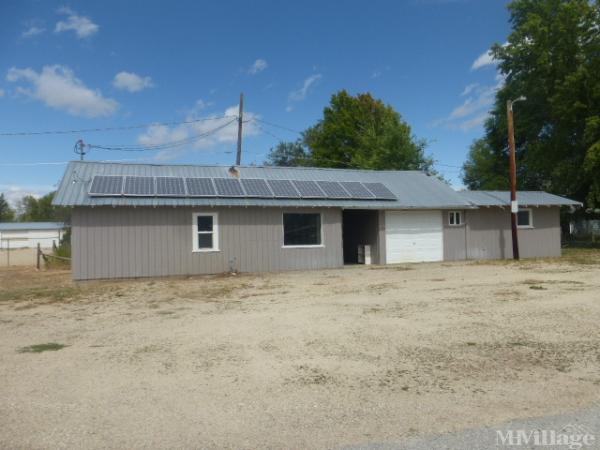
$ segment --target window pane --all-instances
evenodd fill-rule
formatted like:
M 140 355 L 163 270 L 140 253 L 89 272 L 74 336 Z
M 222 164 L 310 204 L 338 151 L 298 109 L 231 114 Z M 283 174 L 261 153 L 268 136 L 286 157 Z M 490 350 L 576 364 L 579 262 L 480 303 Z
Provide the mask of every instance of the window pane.
M 530 226 L 530 217 L 528 209 L 523 211 L 519 211 L 517 215 L 517 218 L 518 226 Z
M 198 233 L 198 248 L 201 249 L 212 249 L 213 247 L 213 234 L 211 233 Z
M 449 223 L 450 225 L 454 225 L 455 224 L 454 219 L 454 214 L 455 213 L 451 212 L 449 214 Z
M 321 218 L 320 214 L 314 214 L 291 213 L 283 215 L 284 229 L 284 245 L 321 245 Z
M 459 225 L 462 224 L 461 212 L 455 212 L 455 225 Z
M 198 231 L 209 231 L 209 232 L 213 230 L 213 217 L 211 216 L 197 216 L 197 221 Z

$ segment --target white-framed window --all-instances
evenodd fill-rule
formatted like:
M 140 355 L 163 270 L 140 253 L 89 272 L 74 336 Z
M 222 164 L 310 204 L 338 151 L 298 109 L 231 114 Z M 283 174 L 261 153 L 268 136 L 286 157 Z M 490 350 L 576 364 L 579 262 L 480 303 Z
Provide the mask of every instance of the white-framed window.
M 193 252 L 210 252 L 219 251 L 218 215 L 218 213 L 193 213 Z
M 463 225 L 463 215 L 461 211 L 449 211 L 448 214 L 448 224 L 451 226 L 458 226 Z
M 282 220 L 283 228 L 283 247 L 288 248 L 319 247 L 323 247 L 322 222 L 322 215 L 319 213 L 288 213 L 284 212 Z
M 517 226 L 520 228 L 533 228 L 533 216 L 532 209 L 528 208 L 520 208 L 517 214 Z

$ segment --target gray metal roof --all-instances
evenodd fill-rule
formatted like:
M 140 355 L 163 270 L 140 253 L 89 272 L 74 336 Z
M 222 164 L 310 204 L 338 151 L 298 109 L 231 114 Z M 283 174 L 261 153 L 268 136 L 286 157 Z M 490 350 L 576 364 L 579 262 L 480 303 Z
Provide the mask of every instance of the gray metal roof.
M 66 228 L 64 223 L 56 222 L 2 222 L 0 225 L 0 231 L 25 230 L 60 230 Z
M 517 200 L 521 206 L 582 206 L 582 203 L 563 197 L 541 191 L 517 191 Z M 484 207 L 493 206 L 510 206 L 510 191 L 470 191 L 466 190 L 458 192 L 462 197 L 476 206 Z
M 372 200 L 297 199 L 233 198 L 187 198 L 131 197 L 120 196 L 110 197 L 93 197 L 88 195 L 90 184 L 94 175 L 164 176 L 185 177 L 229 177 L 228 166 L 167 165 L 89 162 L 73 161 L 68 165 L 53 202 L 55 205 L 72 206 L 209 206 L 220 206 L 333 207 L 371 209 L 434 209 L 467 208 L 472 207 L 470 202 L 446 184 L 435 177 L 431 177 L 419 171 L 377 171 L 315 168 L 294 168 L 243 166 L 238 168 L 241 178 L 288 179 L 297 180 L 382 182 L 398 197 L 396 201 Z

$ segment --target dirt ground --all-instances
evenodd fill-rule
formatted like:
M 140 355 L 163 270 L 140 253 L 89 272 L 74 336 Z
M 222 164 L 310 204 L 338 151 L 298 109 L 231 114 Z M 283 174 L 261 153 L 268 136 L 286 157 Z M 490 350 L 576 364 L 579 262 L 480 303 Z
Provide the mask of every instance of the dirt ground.
M 371 442 L 380 442 L 498 423 L 510 419 L 567 412 L 599 403 L 600 393 L 600 250 L 574 252 L 560 260 L 485 263 L 471 262 L 346 268 L 335 270 L 267 274 L 105 282 L 72 283 L 66 270 L 38 272 L 28 268 L 0 269 L 0 448 L 334 448 Z
M 0 249 L 0 268 L 5 268 L 8 266 L 36 266 L 36 258 L 37 248 L 20 248 L 18 249 L 14 249 L 8 250 L 4 249 Z M 42 249 L 50 254 L 51 249 Z

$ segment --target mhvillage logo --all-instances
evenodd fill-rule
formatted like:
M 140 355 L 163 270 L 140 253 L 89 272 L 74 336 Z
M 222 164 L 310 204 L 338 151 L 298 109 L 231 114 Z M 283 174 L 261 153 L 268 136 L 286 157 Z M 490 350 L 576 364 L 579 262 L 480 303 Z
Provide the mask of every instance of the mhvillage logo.
M 559 431 L 553 430 L 527 430 L 523 429 L 519 430 L 496 430 L 496 444 L 506 446 L 542 446 L 563 447 L 574 450 L 590 447 L 596 442 L 596 436 L 583 426 L 569 424 Z

